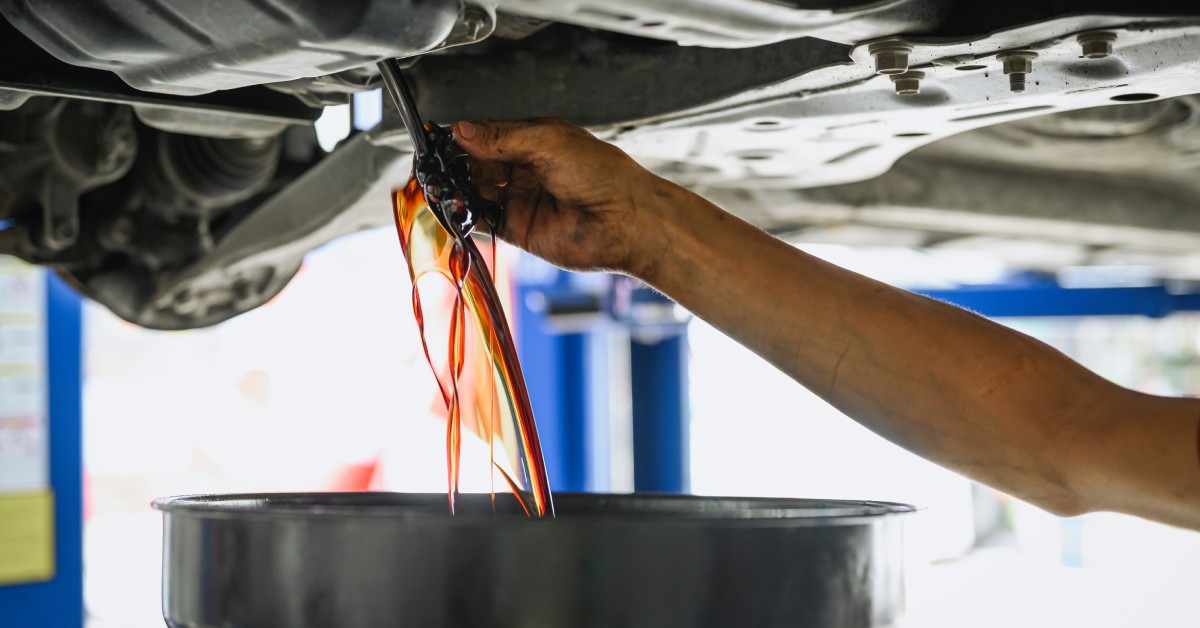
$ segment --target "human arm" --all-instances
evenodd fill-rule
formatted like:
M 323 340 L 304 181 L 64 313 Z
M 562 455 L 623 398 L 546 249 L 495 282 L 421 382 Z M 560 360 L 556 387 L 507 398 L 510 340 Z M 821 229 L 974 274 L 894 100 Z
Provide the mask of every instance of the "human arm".
M 458 125 L 455 130 L 463 147 L 481 162 L 486 194 L 504 202 L 507 214 L 500 236 L 554 263 L 571 268 L 616 270 L 639 277 L 761 356 L 865 426 L 905 448 L 967 476 L 1066 516 L 1100 509 L 1123 512 L 1200 530 L 1200 401 L 1146 395 L 1111 384 L 1045 344 L 959 308 L 883 284 L 817 259 L 763 232 L 692 193 L 645 171 L 620 151 L 563 122 L 537 121 Z

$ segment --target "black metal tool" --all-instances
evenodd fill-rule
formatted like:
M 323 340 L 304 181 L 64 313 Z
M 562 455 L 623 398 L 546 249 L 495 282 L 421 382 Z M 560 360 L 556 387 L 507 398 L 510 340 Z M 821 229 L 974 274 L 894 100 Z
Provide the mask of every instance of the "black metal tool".
M 467 238 L 481 220 L 487 225 L 491 233 L 495 233 L 500 223 L 502 208 L 497 204 L 480 196 L 474 183 L 468 155 L 456 142 L 448 129 L 421 119 L 410 90 L 402 75 L 402 69 L 397 59 L 387 59 L 378 64 L 386 87 L 399 108 L 403 121 L 416 149 L 414 157 L 414 173 L 430 208 L 442 226 L 457 239 Z

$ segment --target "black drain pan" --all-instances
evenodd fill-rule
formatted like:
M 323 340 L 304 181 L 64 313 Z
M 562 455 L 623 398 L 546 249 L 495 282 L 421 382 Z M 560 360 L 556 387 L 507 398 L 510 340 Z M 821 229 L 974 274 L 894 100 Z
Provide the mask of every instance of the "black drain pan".
M 163 605 L 167 624 L 180 627 L 531 627 L 757 627 L 788 626 L 850 627 L 888 625 L 902 611 L 901 516 L 913 507 L 882 502 L 649 495 L 555 494 L 557 519 L 527 520 L 510 495 L 486 495 L 460 495 L 458 516 L 448 516 L 445 494 L 328 493 L 292 494 L 198 495 L 160 499 L 154 505 L 164 512 Z

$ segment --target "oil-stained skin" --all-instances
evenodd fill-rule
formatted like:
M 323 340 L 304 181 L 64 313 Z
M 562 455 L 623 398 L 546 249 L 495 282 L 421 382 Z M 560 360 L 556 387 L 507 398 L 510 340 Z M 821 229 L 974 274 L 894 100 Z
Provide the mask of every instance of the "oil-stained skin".
M 669 249 L 663 242 L 651 256 L 633 252 L 629 245 L 645 240 L 648 235 L 635 233 L 641 206 L 660 202 L 665 191 L 654 183 L 659 180 L 614 146 L 596 140 L 585 130 L 558 120 L 530 120 L 490 122 L 466 133 L 462 122 L 455 127 L 456 138 L 480 163 L 480 195 L 504 205 L 498 236 L 530 252 L 572 270 L 627 271 L 630 264 L 653 266 Z M 568 188 L 570 193 L 554 195 L 546 190 Z

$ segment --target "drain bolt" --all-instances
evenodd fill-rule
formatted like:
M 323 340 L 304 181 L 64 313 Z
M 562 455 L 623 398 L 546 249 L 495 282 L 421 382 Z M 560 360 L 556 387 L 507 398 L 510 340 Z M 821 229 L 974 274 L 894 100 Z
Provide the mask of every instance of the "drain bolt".
M 891 75 L 891 80 L 894 84 L 895 90 L 898 95 L 907 96 L 920 94 L 920 81 L 925 77 L 925 73 L 920 71 L 908 71 L 903 73 Z
M 1033 71 L 1033 60 L 1038 57 L 1038 53 L 1028 50 L 1020 50 L 1000 54 L 996 58 L 1003 63 L 1003 73 L 1008 76 L 1011 91 L 1017 93 L 1026 91 L 1027 75 Z
M 1107 57 L 1113 53 L 1113 44 L 1117 38 L 1116 33 L 1110 32 L 1093 32 L 1081 34 L 1077 37 L 1077 41 L 1081 46 L 1082 52 L 1082 56 L 1088 59 L 1099 59 Z
M 909 56 L 913 49 L 912 45 L 902 39 L 890 39 L 874 43 L 869 45 L 868 51 L 875 60 L 875 69 L 878 74 L 888 75 L 903 74 L 908 70 Z

